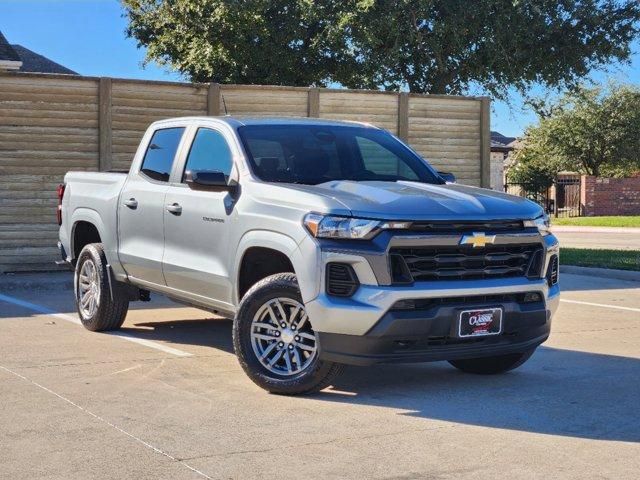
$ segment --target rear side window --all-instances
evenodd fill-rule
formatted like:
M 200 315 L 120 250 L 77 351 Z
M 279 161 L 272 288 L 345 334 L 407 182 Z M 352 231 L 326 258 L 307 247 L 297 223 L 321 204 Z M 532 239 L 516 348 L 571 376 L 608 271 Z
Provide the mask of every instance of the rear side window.
M 172 166 L 182 135 L 185 127 L 158 129 L 153 135 L 146 152 L 142 163 L 141 172 L 153 179 L 159 181 L 168 182 Z
M 222 134 L 214 130 L 206 128 L 199 128 L 194 139 L 189 152 L 185 168 L 185 172 L 189 170 L 196 171 L 218 171 L 223 173 L 228 177 L 232 167 L 232 154 L 227 142 Z

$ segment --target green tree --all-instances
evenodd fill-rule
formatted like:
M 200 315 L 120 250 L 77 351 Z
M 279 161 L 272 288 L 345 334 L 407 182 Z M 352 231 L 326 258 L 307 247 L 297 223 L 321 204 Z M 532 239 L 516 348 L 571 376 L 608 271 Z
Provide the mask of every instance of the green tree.
M 335 32 L 344 13 L 341 1 L 243 0 L 122 0 L 129 23 L 127 33 L 147 49 L 147 59 L 183 73 L 193 81 L 247 84 L 267 84 L 308 86 L 313 84 L 324 85 L 329 81 L 329 72 L 338 70 L 338 64 L 345 65 L 349 63 L 345 55 L 346 48 L 342 36 Z
M 515 171 L 538 170 L 552 176 L 561 170 L 569 170 L 597 176 L 604 175 L 622 176 L 632 173 L 640 169 L 640 89 L 629 86 L 612 86 L 607 89 L 597 88 L 579 88 L 569 93 L 546 109 L 551 114 L 540 118 L 538 124 L 527 129 L 522 146 L 513 154 L 517 166 Z
M 129 21 L 128 34 L 148 49 L 147 58 L 182 72 L 195 81 L 300 85 L 324 85 L 334 81 L 353 88 L 408 89 L 413 92 L 458 94 L 466 91 L 470 85 L 478 85 L 496 96 L 505 96 L 510 86 L 525 92 L 532 84 L 560 87 L 574 84 L 594 69 L 615 61 L 628 61 L 631 41 L 637 36 L 640 6 L 636 0 L 363 0 L 122 0 Z

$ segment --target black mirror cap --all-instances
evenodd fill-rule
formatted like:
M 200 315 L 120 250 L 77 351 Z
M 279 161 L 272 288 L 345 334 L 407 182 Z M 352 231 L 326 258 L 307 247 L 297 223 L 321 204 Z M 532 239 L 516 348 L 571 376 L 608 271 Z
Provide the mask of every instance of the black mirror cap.
M 216 189 L 230 189 L 230 186 L 228 185 L 227 178 L 223 172 L 218 171 L 200 170 L 189 170 L 185 172 L 185 183 L 193 188 Z
M 457 182 L 456 178 L 454 174 L 449 172 L 438 172 L 439 176 L 447 183 L 455 183 Z

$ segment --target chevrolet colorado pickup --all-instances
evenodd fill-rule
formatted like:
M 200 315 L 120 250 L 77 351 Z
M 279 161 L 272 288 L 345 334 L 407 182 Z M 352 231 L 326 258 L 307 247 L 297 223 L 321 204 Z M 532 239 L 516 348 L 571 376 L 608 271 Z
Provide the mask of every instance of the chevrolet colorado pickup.
M 233 319 L 233 345 L 243 369 L 256 384 L 274 393 L 299 394 L 327 387 L 345 364 L 367 365 L 388 362 L 448 361 L 462 371 L 483 374 L 502 373 L 523 364 L 549 335 L 551 318 L 559 302 L 558 269 L 559 248 L 542 208 L 527 199 L 454 183 L 450 175 L 438 173 L 420 156 L 390 133 L 370 125 L 312 119 L 252 119 L 192 117 L 154 122 L 143 137 L 128 173 L 68 172 L 58 191 L 59 246 L 63 259 L 75 267 L 75 299 L 82 324 L 92 332 L 120 328 L 132 300 L 148 300 L 150 291 Z

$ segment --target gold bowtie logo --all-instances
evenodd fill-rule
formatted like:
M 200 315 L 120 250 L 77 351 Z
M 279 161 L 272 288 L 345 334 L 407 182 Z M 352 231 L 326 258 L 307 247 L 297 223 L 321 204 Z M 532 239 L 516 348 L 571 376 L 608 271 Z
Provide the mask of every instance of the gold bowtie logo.
M 496 236 L 494 235 L 488 236 L 481 232 L 474 232 L 470 235 L 463 235 L 459 243 L 461 245 L 472 245 L 473 248 L 477 248 L 486 246 L 488 244 L 494 244 Z

